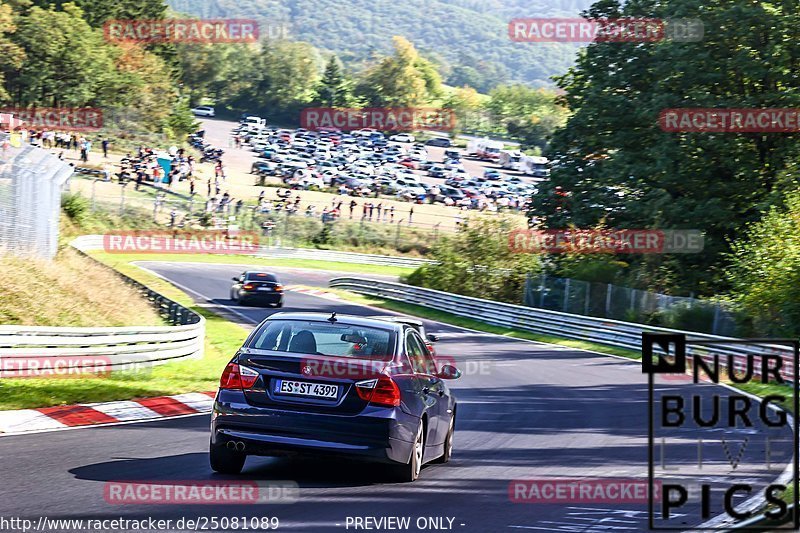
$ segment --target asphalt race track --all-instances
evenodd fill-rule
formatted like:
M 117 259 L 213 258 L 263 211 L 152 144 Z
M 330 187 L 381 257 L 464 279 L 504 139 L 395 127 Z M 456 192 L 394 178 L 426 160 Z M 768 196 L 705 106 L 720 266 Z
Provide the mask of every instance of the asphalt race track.
M 428 465 L 414 484 L 384 484 L 379 468 L 341 461 L 332 462 L 291 459 L 249 458 L 242 479 L 296 481 L 300 487 L 299 500 L 294 504 L 206 506 L 190 505 L 111 505 L 103 499 L 105 481 L 168 483 L 193 480 L 227 479 L 211 473 L 207 457 L 209 415 L 202 415 L 142 423 L 0 438 L 4 493 L 0 506 L 1 516 L 65 518 L 172 518 L 207 516 L 278 516 L 281 531 L 346 531 L 347 517 L 411 517 L 411 531 L 418 531 L 415 520 L 420 517 L 445 517 L 441 527 L 464 532 L 537 531 L 642 531 L 647 529 L 647 505 L 640 503 L 514 503 L 508 495 L 511 480 L 567 478 L 647 479 L 647 386 L 639 364 L 597 354 L 468 331 L 436 323 L 426 323 L 429 331 L 442 335 L 436 351 L 453 356 L 466 375 L 452 384 L 459 402 L 453 460 L 447 465 Z M 146 268 L 176 283 L 196 300 L 250 328 L 277 309 L 235 306 L 228 300 L 231 278 L 245 268 L 230 265 L 141 263 Z M 784 444 L 773 443 L 773 472 L 764 469 L 764 444 L 751 439 L 735 471 L 761 486 L 778 476 L 790 457 Z M 380 311 L 298 292 L 288 292 L 283 309 L 373 315 Z M 667 461 L 676 467 L 689 467 L 698 461 L 690 427 L 680 435 L 678 445 L 667 448 Z M 732 473 L 721 447 L 710 445 L 704 453 L 707 480 L 715 486 Z M 282 283 L 326 286 L 333 272 L 274 269 Z M 706 397 L 718 391 L 718 386 L 671 383 Z M 729 444 L 739 451 L 737 440 L 741 435 L 759 436 L 761 426 L 727 434 Z M 686 507 L 685 528 L 702 523 L 696 503 Z M 712 517 L 722 511 L 719 500 L 712 505 Z

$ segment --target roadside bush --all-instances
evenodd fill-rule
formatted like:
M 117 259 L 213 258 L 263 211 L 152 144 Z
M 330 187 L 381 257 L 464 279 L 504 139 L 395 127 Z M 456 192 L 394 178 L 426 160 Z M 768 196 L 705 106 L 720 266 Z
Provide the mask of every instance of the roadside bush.
M 424 265 L 405 277 L 404 281 L 409 284 L 451 292 L 464 295 L 511 303 L 521 303 L 526 279 L 529 273 L 541 272 L 540 258 L 536 255 L 512 252 L 508 244 L 508 235 L 515 225 L 510 219 L 476 219 L 453 235 L 445 236 L 432 246 L 430 256 L 436 263 Z
M 89 206 L 88 200 L 78 193 L 63 193 L 61 200 L 61 207 L 70 219 L 79 222 L 86 216 Z
M 665 310 L 657 313 L 657 320 L 658 325 L 669 328 L 707 333 L 712 333 L 713 329 L 715 311 L 713 307 L 701 305 L 690 305 L 683 303 L 679 303 Z
M 751 224 L 746 230 L 742 238 L 732 243 L 732 252 L 728 257 L 730 264 L 727 270 L 727 277 L 731 284 L 731 297 L 739 305 L 743 315 L 741 323 L 751 329 L 749 335 L 780 336 L 794 337 L 800 335 L 800 191 L 788 195 L 784 209 L 772 208 L 760 222 Z
M 616 259 L 612 254 L 568 254 L 558 260 L 555 270 L 556 276 L 576 279 L 589 282 L 607 283 L 611 284 L 620 283 L 628 267 L 627 263 Z

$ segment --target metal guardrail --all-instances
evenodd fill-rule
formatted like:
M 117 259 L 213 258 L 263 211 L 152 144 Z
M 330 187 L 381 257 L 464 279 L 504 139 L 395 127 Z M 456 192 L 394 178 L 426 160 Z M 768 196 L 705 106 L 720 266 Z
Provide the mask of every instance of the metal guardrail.
M 480 321 L 488 324 L 529 331 L 535 333 L 592 342 L 637 351 L 641 350 L 641 332 L 686 334 L 692 340 L 713 341 L 701 346 L 687 346 L 687 352 L 698 355 L 707 361 L 719 356 L 722 367 L 732 364 L 735 369 L 744 369 L 748 355 L 753 357 L 756 368 L 760 368 L 760 357 L 767 355 L 783 355 L 783 377 L 789 381 L 793 381 L 792 351 L 783 346 L 771 345 L 734 345 L 725 343 L 733 338 L 662 328 L 639 324 L 585 316 L 504 303 L 402 284 L 352 277 L 341 277 L 330 280 L 330 286 L 379 297 L 423 306 Z
M 381 255 L 365 254 L 354 252 L 347 252 L 331 250 L 298 248 L 283 248 L 262 246 L 254 256 L 258 257 L 284 259 L 308 259 L 335 262 L 416 268 L 431 261 L 423 259 Z M 103 235 L 85 235 L 77 238 L 72 242 L 73 246 L 82 251 L 103 250 Z
M 146 298 L 171 325 L 167 326 L 140 326 L 84 328 L 0 325 L 0 377 L 11 377 L 23 375 L 33 375 L 33 364 L 42 369 L 69 366 L 83 370 L 101 372 L 140 369 L 179 359 L 202 357 L 205 337 L 205 318 L 191 310 L 121 273 L 114 271 L 125 282 L 131 285 Z

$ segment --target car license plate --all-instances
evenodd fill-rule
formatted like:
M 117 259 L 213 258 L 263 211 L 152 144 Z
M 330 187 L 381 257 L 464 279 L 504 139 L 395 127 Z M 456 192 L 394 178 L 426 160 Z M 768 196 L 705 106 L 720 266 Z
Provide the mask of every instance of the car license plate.
M 260 291 L 270 291 L 273 289 L 270 287 L 258 287 L 257 290 Z
M 335 399 L 338 394 L 338 386 L 334 385 L 320 384 L 305 382 L 282 380 L 278 380 L 275 387 L 275 391 L 279 393 L 330 399 Z

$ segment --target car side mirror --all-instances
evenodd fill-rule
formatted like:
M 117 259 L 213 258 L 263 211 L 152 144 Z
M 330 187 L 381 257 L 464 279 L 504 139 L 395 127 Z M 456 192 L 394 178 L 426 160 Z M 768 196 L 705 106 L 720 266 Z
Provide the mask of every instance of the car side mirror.
M 437 342 L 439 341 L 439 337 L 437 335 L 433 334 L 427 334 L 426 337 L 428 341 L 433 342 Z
M 460 370 L 455 367 L 451 365 L 443 365 L 438 374 L 438 377 L 445 379 L 456 379 L 460 378 L 462 374 Z
M 232 280 L 236 282 L 239 282 L 240 280 L 240 278 L 238 277 L 233 277 Z

